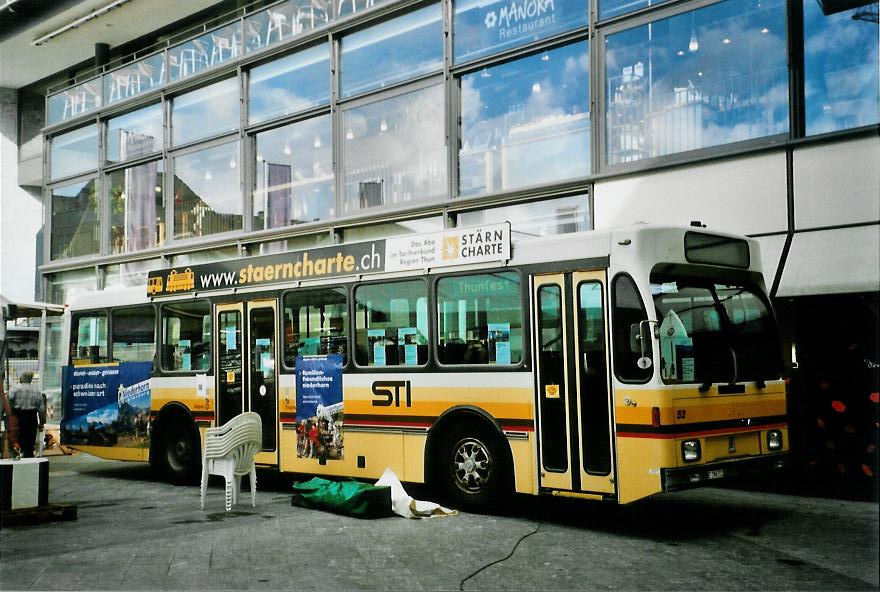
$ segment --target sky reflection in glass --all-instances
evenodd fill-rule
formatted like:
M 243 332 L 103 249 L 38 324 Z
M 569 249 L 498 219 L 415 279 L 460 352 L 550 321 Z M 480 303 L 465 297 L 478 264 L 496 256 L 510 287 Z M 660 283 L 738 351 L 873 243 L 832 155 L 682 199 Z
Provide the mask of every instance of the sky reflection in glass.
M 386 86 L 441 69 L 443 65 L 443 53 L 442 14 L 440 4 L 435 4 L 343 37 L 341 44 L 341 96 L 347 97 Z
M 804 2 L 806 133 L 811 135 L 874 124 L 880 122 L 880 93 L 878 49 L 880 41 L 877 22 L 864 18 L 872 9 L 875 16 L 878 12 L 878 2 L 868 3 L 861 7 L 826 16 L 816 2 Z
M 98 127 L 93 124 L 53 137 L 50 142 L 50 179 L 58 179 L 98 168 Z
M 764 0 L 760 8 L 744 11 L 741 2 L 724 2 L 610 35 L 606 38 L 606 156 L 611 165 L 788 132 L 789 113 L 787 57 L 785 23 L 785 4 L 783 0 Z
M 163 117 L 161 104 L 156 104 L 110 119 L 107 124 L 107 139 L 106 160 L 110 162 L 117 162 L 146 155 L 161 150 L 163 143 Z
M 459 152 L 460 195 L 470 195 L 508 190 L 519 187 L 585 176 L 590 172 L 589 131 L 590 127 L 588 86 L 589 62 L 587 41 L 576 43 L 463 76 L 461 86 L 462 147 Z
M 238 78 L 230 78 L 174 98 L 172 105 L 172 144 L 177 145 L 223 133 L 237 130 L 239 126 L 239 105 Z
M 330 53 L 328 44 L 322 44 L 279 59 L 253 69 L 249 77 L 249 123 L 255 123 L 278 117 L 287 115 L 330 102 Z

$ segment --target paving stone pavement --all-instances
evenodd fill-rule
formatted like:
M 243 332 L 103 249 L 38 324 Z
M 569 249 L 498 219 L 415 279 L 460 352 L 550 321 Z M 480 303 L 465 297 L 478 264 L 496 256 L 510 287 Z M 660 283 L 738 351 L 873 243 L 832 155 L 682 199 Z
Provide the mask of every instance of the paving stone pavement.
M 496 514 L 469 514 L 420 521 L 397 518 L 362 520 L 290 506 L 290 477 L 260 473 L 256 508 L 249 506 L 249 495 L 230 513 L 224 512 L 222 481 L 211 481 L 205 511 L 199 510 L 199 486 L 173 486 L 153 479 L 146 464 L 103 461 L 84 454 L 50 458 L 50 502 L 77 504 L 78 520 L 4 528 L 0 536 L 0 590 L 455 590 L 819 590 L 838 589 L 877 590 L 878 584 L 878 509 L 876 504 L 712 488 L 664 495 L 624 507 L 521 496 Z M 415 496 L 426 500 L 431 494 L 419 488 L 409 488 Z

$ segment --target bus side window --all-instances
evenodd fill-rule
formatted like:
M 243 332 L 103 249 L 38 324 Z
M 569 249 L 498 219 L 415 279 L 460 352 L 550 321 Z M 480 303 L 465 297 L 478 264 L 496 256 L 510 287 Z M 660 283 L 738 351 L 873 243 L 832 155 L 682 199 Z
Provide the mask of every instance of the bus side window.
M 640 368 L 637 363 L 641 355 L 640 351 L 634 351 L 631 345 L 631 327 L 636 326 L 643 320 L 648 320 L 648 315 L 637 288 L 631 277 L 627 275 L 620 274 L 614 278 L 612 290 L 613 348 L 615 374 L 618 379 L 624 382 L 647 382 L 653 374 L 653 366 L 645 369 Z M 645 344 L 645 356 L 652 357 L 652 343 L 649 339 Z
M 152 305 L 125 308 L 120 308 L 113 310 L 111 318 L 111 345 L 113 360 L 122 362 L 153 361 L 155 353 L 155 311 Z
M 102 312 L 93 312 L 76 316 L 72 324 L 71 339 L 71 349 L 70 356 L 71 362 L 75 365 L 104 363 L 109 361 L 107 343 L 107 315 Z
M 209 301 L 187 301 L 189 302 L 170 303 L 163 306 L 161 310 L 161 364 L 164 371 L 183 372 L 203 371 L 209 369 L 211 361 L 211 307 Z
M 284 296 L 285 341 L 284 346 L 284 364 L 290 368 L 295 367 L 296 356 L 337 354 L 343 356 L 343 365 L 347 364 L 348 346 L 348 309 L 346 289 L 340 287 L 290 292 Z
M 356 310 L 355 359 L 359 366 L 420 366 L 426 364 L 428 359 L 428 326 L 426 286 L 422 280 L 360 285 L 355 291 Z

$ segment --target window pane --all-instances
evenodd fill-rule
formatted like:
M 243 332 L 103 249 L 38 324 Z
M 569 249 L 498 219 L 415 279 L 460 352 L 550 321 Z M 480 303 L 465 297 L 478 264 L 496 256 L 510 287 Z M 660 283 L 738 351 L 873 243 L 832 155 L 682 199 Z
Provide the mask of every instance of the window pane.
M 494 192 L 589 175 L 590 166 L 590 125 L 588 87 L 589 61 L 586 41 L 463 76 L 461 84 L 461 125 L 462 145 L 459 151 L 459 193 L 465 196 Z
M 84 269 L 79 269 L 53 274 L 48 277 L 47 295 L 49 302 L 57 304 L 68 304 L 77 296 L 86 292 L 97 290 L 97 279 L 94 267 L 89 267 Z
M 112 349 L 113 361 L 129 362 L 146 361 L 152 361 L 155 354 L 155 311 L 152 305 L 118 309 L 112 311 Z
M 329 45 L 323 44 L 279 59 L 253 69 L 249 77 L 249 122 L 254 123 L 290 114 L 323 104 L 328 103 L 330 98 L 330 76 Z
M 653 328 L 641 327 L 640 323 L 648 319 L 646 310 L 633 280 L 626 276 L 621 275 L 614 279 L 612 298 L 613 302 L 612 316 L 613 320 L 614 367 L 617 377 L 623 382 L 646 382 L 653 374 L 653 367 L 641 369 L 637 363 L 641 356 L 640 330 L 647 336 L 651 336 Z M 644 342 L 644 356 L 652 358 L 652 341 L 649 339 Z
M 578 302 L 577 319 L 578 327 L 579 353 L 583 363 L 577 364 L 579 376 L 581 398 L 580 413 L 581 433 L 584 470 L 591 474 L 605 475 L 611 471 L 610 461 L 611 457 L 610 448 L 608 391 L 605 337 L 603 291 L 601 283 L 591 281 L 578 284 Z
M 485 225 L 510 221 L 512 234 L 521 238 L 544 236 L 590 230 L 589 203 L 588 196 L 582 195 L 555 199 L 463 212 L 457 214 L 457 226 L 462 227 Z
M 244 21 L 244 43 L 246 52 L 252 52 L 294 37 L 329 23 L 332 18 L 332 7 L 331 0 L 288 0 L 246 17 Z
M 169 79 L 172 81 L 191 76 L 203 70 L 220 64 L 238 56 L 241 52 L 241 21 L 235 21 L 230 24 L 205 34 L 197 38 L 168 49 Z
M 651 6 L 661 4 L 666 0 L 599 0 L 599 19 L 605 19 Z
M 53 137 L 50 142 L 50 179 L 58 179 L 98 168 L 98 129 L 94 124 L 85 127 Z
M 80 116 L 101 106 L 101 86 L 100 79 L 96 78 L 53 95 L 47 99 L 47 121 L 49 125 Z
M 237 246 L 231 246 L 214 249 L 198 251 L 193 251 L 186 253 L 182 253 L 172 256 L 169 267 L 181 267 L 187 265 L 196 265 L 239 258 L 239 251 Z
M 457 64 L 522 45 L 569 30 L 587 25 L 587 3 L 580 0 L 456 0 L 453 18 L 454 33 L 453 40 L 454 60 Z
M 149 91 L 165 82 L 164 53 L 159 53 L 138 61 L 130 63 L 103 76 L 104 96 L 108 105 Z
M 109 175 L 110 199 L 110 251 L 115 254 L 136 251 L 159 246 L 165 243 L 165 211 L 162 190 L 164 175 L 164 165 L 162 161 L 155 161 L 113 172 Z
M 369 225 L 346 228 L 342 231 L 343 242 L 353 242 L 379 239 L 410 234 L 424 234 L 444 230 L 444 221 L 442 216 L 433 216 L 418 219 L 383 223 L 374 223 Z
M 52 189 L 51 202 L 52 213 L 51 230 L 51 259 L 97 254 L 100 248 L 100 230 L 96 182 L 94 178 L 89 180 Z
M 479 364 L 508 365 L 517 364 L 522 360 L 523 346 L 523 320 L 521 287 L 518 274 L 510 272 L 439 279 L 437 290 L 438 338 L 438 358 L 442 364 Z
M 236 78 L 230 78 L 175 98 L 172 104 L 172 143 L 178 145 L 202 138 L 237 130 L 239 123 L 239 101 L 238 82 Z
M 435 200 L 447 194 L 446 153 L 444 123 L 444 94 L 442 86 L 434 86 L 379 102 L 345 111 L 342 120 L 345 137 L 343 152 L 345 197 L 345 212 L 352 212 L 382 205 L 405 203 L 417 200 Z
M 204 301 L 165 304 L 161 309 L 162 331 L 161 364 L 164 371 L 206 371 L 210 366 L 211 353 L 210 349 L 211 329 L 210 303 Z
M 788 132 L 788 84 L 785 21 L 785 3 L 781 0 L 769 0 L 746 12 L 742 3 L 724 2 L 608 36 L 606 40 L 606 98 L 607 118 L 606 149 L 609 164 L 622 163 Z
M 337 14 L 340 18 L 354 14 L 377 5 L 383 4 L 389 0 L 335 0 L 335 4 L 337 5 Z
M 346 292 L 344 288 L 329 288 L 320 290 L 300 291 L 287 294 L 284 300 L 285 335 L 284 354 L 284 362 L 287 367 L 293 367 L 297 356 L 339 354 L 343 356 L 343 364 L 347 363 L 348 310 Z
M 161 104 L 156 104 L 109 120 L 107 124 L 107 145 L 106 160 L 110 162 L 118 162 L 143 156 L 161 150 L 163 146 L 163 117 Z
M 256 139 L 257 150 L 256 187 L 252 195 L 253 203 L 254 229 L 275 228 L 327 219 L 333 216 L 335 203 L 333 175 L 331 115 L 326 115 L 257 134 Z
M 817 2 L 804 2 L 806 132 L 810 135 L 875 124 L 880 120 L 880 93 L 878 48 L 880 44 L 877 21 L 878 2 L 866 2 L 861 7 L 825 16 Z M 873 11 L 873 21 L 867 16 Z
M 109 361 L 107 343 L 107 318 L 105 313 L 86 313 L 73 319 L 70 341 L 71 346 L 70 355 L 72 363 L 76 365 L 85 364 L 95 364 Z
M 440 4 L 435 4 L 343 37 L 341 44 L 341 97 L 348 97 L 441 69 L 443 65 L 443 49 L 442 16 Z
M 208 235 L 242 228 L 242 214 L 243 204 L 239 188 L 238 159 L 238 143 L 231 143 L 174 158 L 174 237 L 179 239 Z
M 413 366 L 426 364 L 428 359 L 428 324 L 426 286 L 422 281 L 402 282 L 361 286 L 355 291 L 356 309 L 356 362 L 362 366 Z
M 108 288 L 126 286 L 141 286 L 146 285 L 149 272 L 167 267 L 161 259 L 149 259 L 151 260 L 137 261 L 106 266 L 104 274 L 104 289 Z

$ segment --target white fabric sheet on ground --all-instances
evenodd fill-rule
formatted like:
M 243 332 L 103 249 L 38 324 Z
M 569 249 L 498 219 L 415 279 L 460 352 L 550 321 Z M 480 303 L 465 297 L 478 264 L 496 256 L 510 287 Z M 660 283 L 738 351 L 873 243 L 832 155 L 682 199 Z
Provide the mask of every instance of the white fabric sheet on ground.
M 383 474 L 374 485 L 390 487 L 393 512 L 405 518 L 421 518 L 456 515 L 458 511 L 449 509 L 432 502 L 415 500 L 407 494 L 397 476 L 390 468 L 386 468 Z

